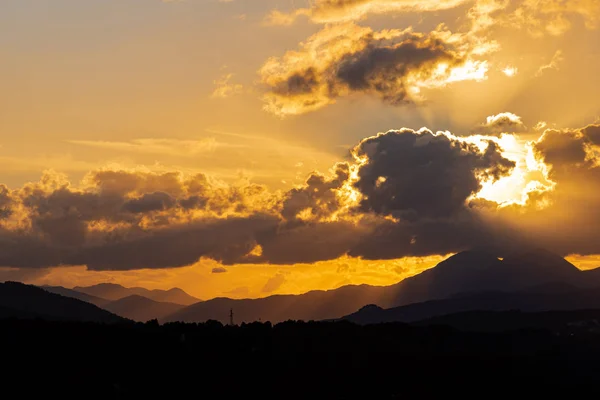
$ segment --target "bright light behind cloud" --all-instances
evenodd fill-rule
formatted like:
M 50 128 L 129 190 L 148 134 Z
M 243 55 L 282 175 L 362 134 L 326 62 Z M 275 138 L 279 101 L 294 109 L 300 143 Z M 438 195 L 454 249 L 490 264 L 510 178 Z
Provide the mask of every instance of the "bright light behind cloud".
M 503 150 L 501 155 L 517 164 L 510 175 L 503 177 L 496 181 L 489 180 L 482 182 L 482 188 L 476 197 L 488 200 L 494 201 L 504 206 L 512 204 L 518 204 L 522 205 L 526 204 L 529 193 L 533 191 L 542 191 L 551 190 L 555 184 L 549 179 L 546 166 L 534 157 L 533 151 L 530 143 L 522 139 L 517 134 L 502 134 L 501 138 L 479 136 L 476 140 L 480 140 L 483 138 L 497 142 Z

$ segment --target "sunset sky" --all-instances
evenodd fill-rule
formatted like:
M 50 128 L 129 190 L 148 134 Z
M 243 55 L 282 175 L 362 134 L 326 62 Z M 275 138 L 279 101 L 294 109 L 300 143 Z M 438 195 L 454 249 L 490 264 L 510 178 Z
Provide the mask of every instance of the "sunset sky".
M 452 254 L 470 248 L 486 247 L 501 255 L 525 245 L 541 246 L 566 257 L 583 270 L 600 266 L 600 1 L 594 0 L 2 0 L 0 10 L 0 279 L 70 287 L 105 282 L 166 289 L 176 286 L 201 299 L 223 296 L 241 298 L 333 288 L 348 284 L 390 285 L 432 266 Z

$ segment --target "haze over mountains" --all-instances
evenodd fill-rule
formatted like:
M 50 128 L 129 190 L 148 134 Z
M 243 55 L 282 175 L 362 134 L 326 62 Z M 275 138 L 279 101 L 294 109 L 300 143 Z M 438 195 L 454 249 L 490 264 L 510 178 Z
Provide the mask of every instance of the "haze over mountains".
M 159 302 L 168 302 L 183 305 L 188 305 L 196 303 L 201 300 L 188 294 L 184 291 L 178 288 L 174 288 L 167 290 L 162 290 L 158 289 L 150 290 L 140 287 L 127 288 L 117 284 L 105 283 L 96 285 L 87 287 L 74 287 L 73 290 L 82 293 L 110 300 L 118 300 L 133 295 L 141 296 Z
M 173 303 L 155 301 L 139 295 L 131 295 L 109 303 L 103 308 L 117 315 L 137 321 L 144 322 L 155 319 L 160 321 L 184 307 L 182 305 Z
M 364 285 L 344 287 L 328 291 L 314 291 L 301 295 L 277 295 L 259 299 L 241 299 L 217 298 L 203 302 L 176 288 L 169 290 L 149 290 L 137 287 L 129 288 L 113 284 L 106 284 L 68 289 L 60 287 L 44 287 L 48 291 L 94 304 L 122 317 L 143 322 L 155 318 L 162 322 L 178 321 L 189 322 L 202 322 L 213 319 L 228 324 L 230 310 L 234 311 L 234 322 L 270 321 L 275 323 L 287 320 L 322 320 L 344 318 L 361 324 L 393 321 L 412 322 L 458 312 L 481 310 L 501 311 L 515 309 L 526 311 L 566 310 L 600 308 L 600 270 L 582 271 L 561 257 L 542 249 L 528 249 L 500 259 L 487 251 L 475 250 L 458 253 L 429 270 L 390 286 L 378 287 Z
M 438 299 L 442 299 L 462 293 L 478 293 L 492 291 L 503 291 L 508 292 L 522 290 L 535 286 L 558 282 L 570 284 L 577 288 L 589 288 L 600 287 L 600 279 L 593 279 L 599 274 L 581 271 L 561 257 L 542 249 L 530 249 L 525 251 L 508 256 L 502 260 L 485 251 L 466 251 L 453 256 L 429 270 L 391 286 L 384 287 L 360 286 L 347 286 L 333 291 L 315 291 L 299 296 L 273 296 L 262 299 L 250 300 L 235 300 L 219 298 L 185 307 L 166 319 L 170 321 L 180 320 L 190 322 L 214 319 L 226 322 L 229 309 L 233 309 L 238 322 L 259 320 L 276 322 L 288 319 L 314 320 L 331 319 L 350 314 L 368 304 L 375 304 L 383 309 Z
M 139 287 L 127 288 L 110 282 L 87 287 L 76 287 L 72 289 L 56 286 L 46 286 L 42 288 L 48 291 L 65 296 L 74 298 L 91 303 L 120 316 L 137 321 L 144 322 L 153 319 L 161 320 L 165 317 L 174 313 L 187 305 L 202 301 L 177 288 L 166 290 L 150 290 Z

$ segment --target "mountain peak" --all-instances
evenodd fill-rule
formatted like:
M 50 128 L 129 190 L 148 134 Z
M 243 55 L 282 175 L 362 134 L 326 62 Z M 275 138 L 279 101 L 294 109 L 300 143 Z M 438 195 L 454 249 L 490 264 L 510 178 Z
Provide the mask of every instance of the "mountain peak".
M 434 268 L 436 269 L 442 267 L 455 266 L 459 266 L 462 268 L 469 268 L 486 266 L 493 264 L 500 263 L 500 260 L 494 255 L 486 251 L 480 250 L 467 250 L 456 254 L 441 262 Z
M 530 268 L 544 268 L 548 273 L 561 271 L 567 273 L 578 272 L 579 270 L 576 266 L 572 264 L 559 255 L 542 248 L 533 247 L 531 248 L 527 248 L 511 254 L 504 258 L 503 263 L 510 264 L 527 266 Z

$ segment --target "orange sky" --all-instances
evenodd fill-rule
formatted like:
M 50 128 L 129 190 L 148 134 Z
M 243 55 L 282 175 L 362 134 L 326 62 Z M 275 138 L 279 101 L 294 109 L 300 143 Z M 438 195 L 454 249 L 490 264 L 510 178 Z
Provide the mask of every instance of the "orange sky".
M 598 144 L 594 131 L 581 129 L 599 121 L 600 5 L 596 0 L 433 1 L 389 0 L 331 1 L 246 0 L 216 1 L 55 0 L 51 2 L 20 0 L 0 3 L 0 39 L 4 62 L 0 64 L 0 245 L 10 249 L 0 261 L 0 279 L 16 279 L 32 283 L 71 286 L 110 282 L 154 288 L 180 287 L 198 297 L 253 297 L 334 288 L 346 284 L 388 285 L 433 266 L 451 254 L 477 244 L 480 227 L 472 228 L 470 209 L 482 207 L 475 218 L 491 237 L 510 238 L 509 228 L 565 256 L 582 270 L 599 266 L 600 248 L 593 243 L 596 228 Z M 467 148 L 476 181 L 451 208 L 435 198 L 454 195 L 444 185 L 432 190 L 435 171 L 456 173 L 455 189 L 471 177 L 454 161 L 431 172 L 430 181 L 404 186 L 419 170 L 403 162 L 411 153 L 399 148 L 375 152 L 363 141 L 387 130 L 413 128 L 416 148 L 424 141 Z M 148 237 L 167 250 L 148 257 L 143 255 Z M 401 240 L 380 247 L 381 257 L 372 254 L 374 236 L 381 244 L 396 233 Z M 450 220 L 462 231 L 442 241 L 437 233 L 446 231 Z M 431 159 L 435 162 L 456 155 L 449 150 Z M 366 176 L 375 170 L 379 176 L 369 188 Z M 385 136 L 378 145 L 401 146 Z M 497 149 L 492 158 L 485 156 L 487 149 Z M 559 139 L 547 129 L 561 131 Z

